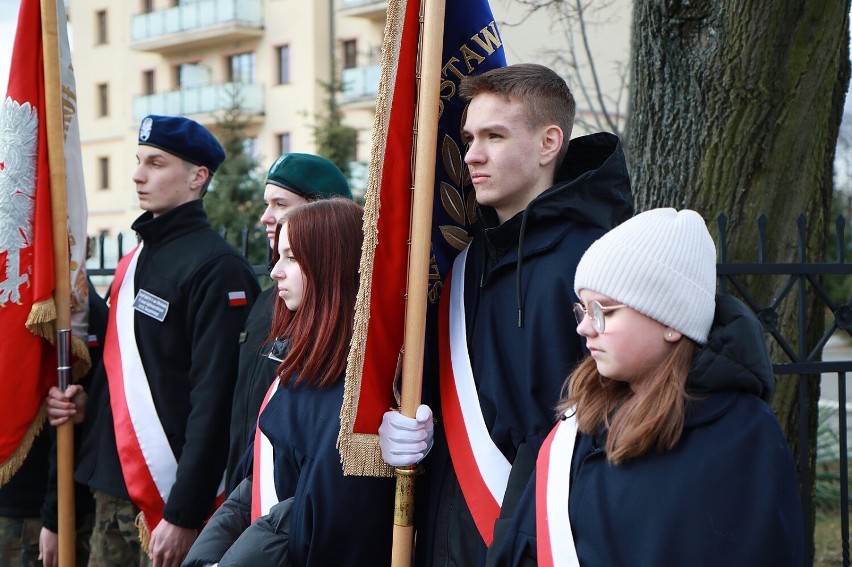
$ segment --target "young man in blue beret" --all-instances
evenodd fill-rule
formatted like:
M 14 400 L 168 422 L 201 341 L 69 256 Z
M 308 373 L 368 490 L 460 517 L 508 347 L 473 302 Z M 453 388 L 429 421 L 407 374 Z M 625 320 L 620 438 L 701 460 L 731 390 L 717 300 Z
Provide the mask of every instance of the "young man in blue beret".
M 226 494 L 234 489 L 250 471 L 243 470 L 239 467 L 241 458 L 252 441 L 260 407 L 267 391 L 275 376 L 276 369 L 280 361 L 267 341 L 270 331 L 274 302 L 277 296 L 277 288 L 272 286 L 259 296 L 249 315 L 241 341 L 239 361 L 239 370 L 232 406 L 230 444 L 226 472 Z M 341 171 L 334 163 L 323 157 L 302 153 L 288 153 L 278 158 L 269 169 L 264 194 L 265 209 L 259 218 L 273 247 L 277 226 L 286 213 L 298 206 L 311 201 L 337 196 L 352 198 L 349 185 Z
M 89 429 L 75 476 L 94 490 L 96 513 L 89 565 L 147 564 L 146 546 L 154 567 L 178 567 L 221 495 L 229 432 L 229 413 L 237 368 L 240 334 L 260 288 L 249 263 L 220 237 L 209 222 L 201 199 L 225 154 L 217 139 L 201 125 L 187 118 L 150 115 L 141 121 L 136 158 L 139 163 L 132 177 L 144 213 L 131 225 L 141 238 L 140 245 L 120 260 L 110 294 L 111 302 L 102 369 L 92 388 L 87 421 Z M 78 391 L 73 385 L 63 394 L 53 391 L 49 400 L 51 421 L 54 425 L 76 412 L 70 401 Z

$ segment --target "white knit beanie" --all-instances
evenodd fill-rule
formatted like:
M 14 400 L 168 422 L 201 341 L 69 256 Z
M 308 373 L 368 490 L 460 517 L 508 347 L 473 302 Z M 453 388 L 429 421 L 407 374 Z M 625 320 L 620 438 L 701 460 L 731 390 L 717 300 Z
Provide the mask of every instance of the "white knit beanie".
M 716 265 L 716 253 L 714 243 L 701 216 L 692 210 L 677 211 L 671 208 L 661 208 L 647 211 L 637 215 L 611 230 L 590 246 L 583 256 L 576 270 L 574 288 L 577 295 L 583 288 L 600 293 L 682 333 L 700 344 L 705 344 L 715 313 Z

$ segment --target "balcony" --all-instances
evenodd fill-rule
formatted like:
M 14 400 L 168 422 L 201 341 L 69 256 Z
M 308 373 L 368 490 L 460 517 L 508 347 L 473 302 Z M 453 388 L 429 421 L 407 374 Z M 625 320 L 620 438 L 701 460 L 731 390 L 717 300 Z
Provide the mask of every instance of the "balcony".
M 172 92 L 134 97 L 132 104 L 133 119 L 138 121 L 148 114 L 192 116 L 190 115 L 209 114 L 231 108 L 235 100 L 239 100 L 241 109 L 247 113 L 260 115 L 265 111 L 263 86 L 259 84 L 237 83 L 226 83 L 221 85 L 209 85 L 192 88 L 187 88 Z M 195 118 L 200 122 L 206 123 L 212 120 L 212 116 L 209 120 Z
M 340 14 L 344 16 L 366 18 L 375 21 L 385 21 L 387 12 L 387 0 L 340 0 L 339 7 Z
M 227 41 L 249 40 L 260 38 L 263 33 L 263 23 L 262 0 L 201 0 L 191 3 L 183 3 L 175 7 L 134 16 L 131 21 L 131 47 L 136 50 L 168 54 L 174 51 L 201 48 Z
M 339 101 L 343 104 L 365 103 L 374 104 L 377 93 L 381 72 L 381 65 L 373 65 L 373 66 L 349 68 L 342 71 L 342 78 L 343 86 Z

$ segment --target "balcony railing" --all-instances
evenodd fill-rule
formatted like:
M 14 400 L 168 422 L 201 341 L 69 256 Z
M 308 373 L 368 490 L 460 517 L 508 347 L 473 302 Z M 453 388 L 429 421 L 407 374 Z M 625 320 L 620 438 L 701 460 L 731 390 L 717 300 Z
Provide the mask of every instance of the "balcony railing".
M 179 45 L 186 46 L 195 42 L 217 39 L 235 39 L 257 37 L 262 33 L 263 19 L 262 0 L 200 0 L 192 3 L 186 3 L 170 8 L 133 16 L 131 23 L 131 40 L 134 48 L 145 50 L 158 50 L 167 49 Z
M 340 7 L 343 9 L 348 9 L 350 8 L 367 6 L 377 4 L 386 6 L 387 2 L 386 0 L 341 0 Z
M 222 111 L 231 108 L 236 100 L 243 111 L 251 113 L 259 113 L 264 111 L 264 90 L 262 85 L 242 83 L 228 83 L 220 85 L 211 85 L 158 94 L 137 96 L 133 101 L 133 118 L 137 121 L 149 114 L 172 115 L 189 115 Z
M 344 12 L 348 16 L 359 16 L 374 19 L 380 19 L 386 16 L 387 8 L 387 0 L 341 0 L 339 6 L 340 11 Z
M 343 102 L 349 102 L 375 98 L 377 93 L 381 72 L 381 68 L 378 64 L 374 66 L 359 67 L 344 69 L 342 73 L 343 86 L 341 100 Z

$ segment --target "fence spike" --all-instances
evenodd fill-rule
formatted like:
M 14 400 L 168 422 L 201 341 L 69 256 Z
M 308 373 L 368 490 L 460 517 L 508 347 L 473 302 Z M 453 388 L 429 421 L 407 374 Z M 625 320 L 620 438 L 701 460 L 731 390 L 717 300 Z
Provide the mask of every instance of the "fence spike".
M 727 260 L 727 229 L 728 219 L 726 214 L 723 212 L 717 216 L 717 224 L 719 232 L 717 247 L 718 247 L 719 263 L 725 263 Z
M 799 239 L 798 244 L 798 263 L 805 263 L 806 257 L 806 235 L 807 221 L 805 213 L 800 213 L 797 219 L 798 235 Z
M 758 240 L 757 263 L 766 263 L 766 249 L 768 218 L 765 213 L 761 213 L 758 217 L 757 221 L 758 229 Z

